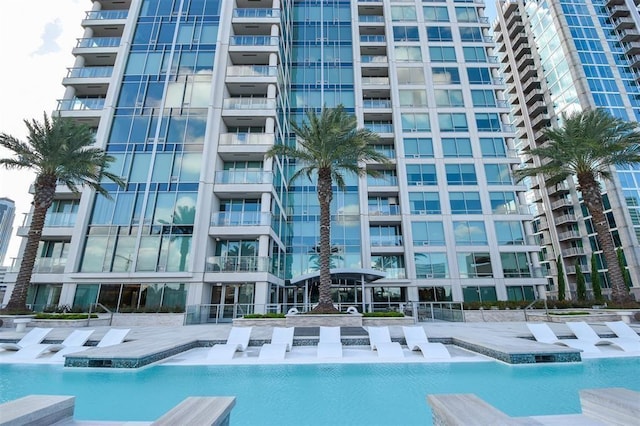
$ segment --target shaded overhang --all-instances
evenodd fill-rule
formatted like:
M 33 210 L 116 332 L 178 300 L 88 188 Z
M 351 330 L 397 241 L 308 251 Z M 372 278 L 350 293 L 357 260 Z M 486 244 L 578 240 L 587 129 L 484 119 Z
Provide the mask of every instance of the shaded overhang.
M 364 280 L 364 282 L 370 282 L 385 278 L 386 274 L 379 270 L 363 268 L 337 268 L 329 270 L 332 278 L 345 279 Z M 315 271 L 315 272 L 298 276 L 290 280 L 291 285 L 301 285 L 306 281 L 318 281 L 320 273 L 319 271 Z

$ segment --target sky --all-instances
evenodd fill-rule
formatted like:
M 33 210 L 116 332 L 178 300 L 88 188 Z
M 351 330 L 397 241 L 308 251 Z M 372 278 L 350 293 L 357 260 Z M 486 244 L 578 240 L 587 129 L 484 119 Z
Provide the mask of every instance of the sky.
M 41 120 L 44 112 L 49 114 L 56 109 L 57 99 L 63 98 L 64 90 L 61 82 L 66 73 L 66 69 L 73 66 L 74 58 L 71 52 L 77 38 L 82 38 L 83 30 L 80 24 L 87 10 L 91 10 L 92 4 L 90 0 L 40 0 L 35 2 L 26 0 L 0 0 L 0 48 L 5 59 L 0 76 L 0 132 L 12 135 L 22 140 L 26 138 L 26 127 L 23 122 L 24 118 Z M 32 197 L 27 191 L 35 176 L 29 171 L 6 170 L 0 166 L 0 197 L 8 197 L 16 202 L 16 218 L 14 222 L 14 232 L 4 264 L 9 266 L 12 258 L 17 256 L 21 239 L 14 235 L 17 227 L 22 224 L 24 215 L 29 212 Z M 495 6 L 493 0 L 488 0 L 486 14 L 492 22 L 495 17 Z M 0 147 L 0 157 L 8 157 L 8 153 Z
M 71 52 L 77 38 L 82 38 L 83 28 L 79 25 L 86 11 L 91 9 L 92 3 L 88 0 L 41 0 L 37 1 L 17 0 L 0 0 L 0 50 L 3 56 L 3 64 L 0 77 L 0 132 L 10 134 L 22 140 L 26 138 L 26 128 L 23 119 L 36 119 L 41 120 L 44 112 L 51 113 L 56 107 L 56 101 L 64 96 L 64 88 L 61 83 L 67 68 L 73 66 L 74 58 Z M 9 265 L 12 257 L 17 257 L 20 240 L 15 234 L 16 228 L 23 222 L 23 213 L 29 212 L 32 196 L 28 193 L 28 189 L 34 178 L 32 173 L 25 171 L 7 170 L 0 166 L 0 197 L 6 197 L 16 201 L 16 216 L 13 235 L 5 261 L 5 265 Z M 9 154 L 0 148 L 0 156 L 6 158 Z

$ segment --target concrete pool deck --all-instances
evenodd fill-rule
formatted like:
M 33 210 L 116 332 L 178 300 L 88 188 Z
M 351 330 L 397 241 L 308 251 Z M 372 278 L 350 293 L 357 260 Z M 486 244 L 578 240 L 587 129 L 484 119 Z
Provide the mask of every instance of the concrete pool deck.
M 534 341 L 524 322 L 486 323 L 419 323 L 424 328 L 430 341 L 444 343 L 451 354 L 451 359 L 427 359 L 418 351 L 410 351 L 405 345 L 402 328 L 398 326 L 389 326 L 392 340 L 403 344 L 403 358 L 379 358 L 376 352 L 370 350 L 367 333 L 358 328 L 342 328 L 343 359 L 318 359 L 316 355 L 317 328 L 297 328 L 292 350 L 281 360 L 259 360 L 258 353 L 262 344 L 270 342 L 273 327 L 253 327 L 249 347 L 245 352 L 238 352 L 229 360 L 207 360 L 208 348 L 214 344 L 225 342 L 232 324 L 213 324 L 176 327 L 132 327 L 123 344 L 102 348 L 92 347 L 76 354 L 69 355 L 65 365 L 77 367 L 136 368 L 159 363 L 174 365 L 225 364 L 323 363 L 420 362 L 484 362 L 495 359 L 512 364 L 544 362 L 574 362 L 590 358 L 640 356 L 640 352 L 631 354 L 614 348 L 600 346 L 602 353 L 584 354 L 574 349 L 556 345 L 544 344 Z M 0 363 L 62 363 L 51 360 L 51 355 L 44 355 L 34 359 L 15 359 L 11 351 L 0 350 Z M 54 328 L 47 336 L 44 343 L 59 343 L 74 329 L 70 328 Z M 16 342 L 25 334 L 7 329 L 0 329 L 0 342 Z M 560 339 L 574 336 L 565 324 L 548 323 Z M 99 341 L 109 328 L 96 326 L 88 344 L 94 344 Z M 603 337 L 612 337 L 611 331 L 605 325 L 593 323 L 594 329 Z M 640 325 L 634 324 L 635 331 L 640 330 Z

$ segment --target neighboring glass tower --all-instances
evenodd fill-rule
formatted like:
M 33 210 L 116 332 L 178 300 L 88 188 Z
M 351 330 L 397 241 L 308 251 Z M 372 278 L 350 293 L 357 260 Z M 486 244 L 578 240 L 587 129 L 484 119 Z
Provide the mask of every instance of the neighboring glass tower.
M 343 104 L 365 126 L 381 135 L 377 148 L 392 159 L 392 165 L 366 164 L 383 172 L 380 179 L 349 177 L 345 191 L 336 191 L 332 211 L 334 300 L 342 306 L 355 306 L 362 310 L 390 309 L 410 302 L 449 301 L 533 300 L 546 281 L 540 274 L 536 244 L 527 228 L 533 217 L 524 204 L 526 186 L 514 184 L 510 171 L 519 164 L 502 81 L 483 3 L 476 0 L 428 2 L 419 1 L 279 0 L 97 0 L 83 22 L 85 33 L 74 50 L 77 60 L 62 83 L 68 88 L 58 112 L 95 126 L 97 143 L 117 159 L 110 169 L 128 182 L 124 189 L 106 182 L 111 198 L 87 192 L 76 198 L 62 189 L 52 213 L 68 212 L 67 220 L 47 226 L 29 302 L 36 305 L 56 303 L 81 307 L 98 302 L 116 311 L 188 308 L 190 321 L 226 321 L 248 312 L 285 311 L 293 306 L 306 308 L 317 300 L 319 206 L 314 181 L 287 182 L 296 165 L 285 158 L 267 159 L 264 154 L 274 144 L 295 144 L 288 123 L 302 120 L 306 110 Z
M 554 0 L 536 1 L 512 0 L 498 3 L 498 18 L 494 28 L 508 85 L 514 123 L 517 127 L 518 147 L 524 154 L 524 161 L 539 166 L 539 160 L 525 153 L 530 148 L 542 144 L 545 140 L 541 132 L 545 126 L 561 126 L 561 114 L 600 107 L 617 117 L 633 121 L 640 119 L 640 34 L 639 30 L 640 16 L 633 1 L 617 0 Z M 527 182 L 530 188 L 529 201 L 536 206 L 536 217 L 533 226 L 542 248 L 540 259 L 549 280 L 549 290 L 556 293 L 557 275 L 556 259 L 561 255 L 571 288 L 575 293 L 576 264 L 580 264 L 590 282 L 591 254 L 596 253 L 598 269 L 603 286 L 607 287 L 606 266 L 599 250 L 589 214 L 583 206 L 574 180 L 550 188 L 536 178 Z M 616 246 L 622 247 L 636 296 L 640 295 L 640 244 L 640 165 L 615 170 L 613 182 L 606 182 L 605 206 Z
M 8 198 L 2 197 L 0 200 L 0 266 L 3 265 L 13 230 L 13 224 L 15 216 L 15 205 L 14 201 Z M 2 303 L 2 299 L 0 299 L 0 304 Z

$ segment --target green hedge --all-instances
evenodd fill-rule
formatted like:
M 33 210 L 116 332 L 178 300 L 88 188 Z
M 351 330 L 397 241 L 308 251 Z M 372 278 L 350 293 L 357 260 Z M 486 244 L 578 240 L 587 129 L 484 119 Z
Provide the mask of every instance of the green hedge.
M 43 313 L 39 313 L 35 315 L 34 319 L 39 320 L 39 319 L 44 320 L 79 320 L 86 319 L 90 316 L 87 314 L 65 314 Z M 98 314 L 91 314 L 91 318 L 98 318 Z
M 375 317 L 402 317 L 406 316 L 401 312 L 391 311 L 385 312 L 387 311 L 383 312 L 373 312 L 365 313 L 364 312 L 363 317 L 370 317 L 368 318 Z
M 286 319 L 285 314 L 279 313 L 269 313 L 265 314 L 248 314 L 243 316 L 243 318 L 248 319 Z

